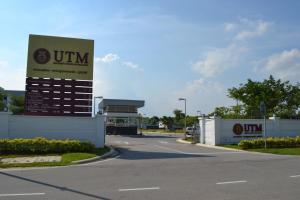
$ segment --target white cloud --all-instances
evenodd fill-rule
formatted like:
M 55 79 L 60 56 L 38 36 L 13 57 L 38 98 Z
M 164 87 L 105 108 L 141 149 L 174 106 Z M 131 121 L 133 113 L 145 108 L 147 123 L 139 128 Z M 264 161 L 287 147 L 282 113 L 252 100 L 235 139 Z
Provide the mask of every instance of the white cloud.
M 126 61 L 122 62 L 123 65 L 132 69 L 138 69 L 139 67 L 139 66 L 129 61 Z
M 236 29 L 237 27 L 238 26 L 234 23 L 224 23 L 224 31 L 226 32 L 230 32 Z
M 136 64 L 130 61 L 123 61 L 117 54 L 109 53 L 102 57 L 95 57 L 95 63 L 102 63 L 106 64 L 111 63 L 116 61 L 120 61 L 118 62 L 116 63 L 123 66 L 124 66 L 133 70 L 137 70 L 142 71 L 142 69 Z
M 260 20 L 256 21 L 252 21 L 247 19 L 244 19 L 240 20 L 242 24 L 241 26 L 245 27 L 237 33 L 235 37 L 236 40 L 243 40 L 258 37 L 264 35 L 270 28 L 272 23 L 266 21 Z
M 94 71 L 93 88 L 93 92 L 95 96 L 104 96 L 106 99 L 108 95 L 109 97 L 110 92 L 113 88 L 114 87 L 113 82 L 107 77 L 109 77 L 109 73 L 106 69 L 102 67 L 100 63 L 95 63 L 94 67 Z
M 109 63 L 120 59 L 120 57 L 116 54 L 110 53 L 106 55 L 103 57 L 99 57 L 101 58 L 97 57 L 96 56 L 95 61 L 98 62 L 100 61 L 105 63 Z
M 226 95 L 227 91 L 224 85 L 214 81 L 209 81 L 201 78 L 187 83 L 185 87 L 181 90 L 174 93 L 174 100 L 173 104 L 178 106 L 178 101 L 175 101 L 180 97 L 184 97 L 187 99 L 188 111 L 194 115 L 195 115 L 197 110 L 201 110 L 203 113 L 207 113 L 212 112 L 215 107 L 218 106 L 227 106 L 231 104 L 233 102 Z
M 197 72 L 201 75 L 205 77 L 212 77 L 217 75 L 221 73 L 225 70 L 236 66 L 239 62 L 242 55 L 246 50 L 246 48 L 240 47 L 235 45 L 231 45 L 225 48 L 218 48 L 207 52 L 206 56 L 202 59 L 198 61 L 193 64 L 192 69 Z
M 296 49 L 292 49 L 290 50 L 286 50 L 280 53 L 272 55 L 263 61 L 263 66 L 262 70 L 267 73 L 283 79 L 299 81 L 300 71 L 300 50 Z

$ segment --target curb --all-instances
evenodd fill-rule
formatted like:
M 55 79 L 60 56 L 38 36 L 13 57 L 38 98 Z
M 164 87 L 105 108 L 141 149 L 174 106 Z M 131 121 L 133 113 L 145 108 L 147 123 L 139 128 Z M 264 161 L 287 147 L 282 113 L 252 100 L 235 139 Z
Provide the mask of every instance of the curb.
M 203 144 L 197 143 L 196 145 L 198 146 L 210 148 L 217 149 L 226 150 L 233 151 L 248 152 L 250 151 L 248 151 L 237 149 L 230 148 L 226 147 L 216 146 Z
M 92 158 L 82 160 L 74 161 L 73 160 L 72 164 L 84 164 L 94 162 L 108 158 L 117 156 L 119 154 L 112 146 L 108 146 L 110 149 L 110 151 L 106 153 L 101 156 L 97 156 Z
M 236 149 L 229 148 L 225 147 L 217 146 L 209 145 L 198 143 L 194 144 L 197 146 L 198 146 L 210 148 L 215 149 L 227 150 L 231 151 L 235 151 L 248 152 L 248 151 Z M 188 144 L 192 144 L 192 142 L 189 142 L 182 139 L 177 139 L 176 141 L 180 143 Z
M 181 139 L 177 139 L 176 142 L 187 144 L 192 144 L 192 142 L 186 141 L 180 138 Z
M 198 143 L 194 145 L 208 148 L 224 150 L 232 151 L 237 152 L 251 153 L 252 154 L 264 155 L 281 156 L 285 157 L 290 156 L 294 156 L 292 155 L 284 155 L 268 153 L 259 152 L 243 150 L 239 149 L 234 149 L 226 147 L 217 146 L 209 145 Z M 177 139 L 176 141 L 180 143 L 188 144 L 192 144 L 191 142 L 185 141 L 182 139 Z

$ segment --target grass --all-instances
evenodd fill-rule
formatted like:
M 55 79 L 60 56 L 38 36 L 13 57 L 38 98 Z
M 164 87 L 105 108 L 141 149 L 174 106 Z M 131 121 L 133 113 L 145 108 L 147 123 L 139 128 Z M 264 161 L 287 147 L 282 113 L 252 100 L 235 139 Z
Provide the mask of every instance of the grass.
M 296 148 L 271 148 L 263 149 L 265 148 L 253 149 L 245 149 L 248 151 L 259 152 L 263 153 L 267 153 L 283 155 L 300 155 L 300 148 L 298 147 Z M 221 145 L 219 146 L 230 148 L 236 149 L 240 149 L 243 150 L 236 144 L 233 144 L 229 145 Z
M 241 151 L 241 148 L 236 144 L 229 144 L 227 145 L 218 145 L 220 146 L 228 148 L 236 149 L 240 149 Z
M 189 137 L 186 138 L 182 140 L 184 140 L 189 142 L 193 142 L 193 138 Z
M 16 164 L 18 163 L 10 164 L 4 164 L 0 162 L 0 168 L 22 167 L 36 167 L 55 166 L 64 166 L 71 165 L 73 161 L 75 161 L 92 158 L 98 156 L 100 156 L 104 154 L 110 150 L 108 147 L 103 147 L 105 148 L 98 148 L 93 151 L 94 152 L 88 153 L 72 153 L 56 154 L 36 155 L 1 155 L 1 158 L 13 158 L 18 157 L 33 156 L 37 156 L 56 155 L 60 155 L 62 156 L 62 160 L 59 162 L 52 162 L 34 163 L 28 163 Z
M 276 154 L 285 155 L 300 155 L 300 148 L 268 148 L 270 149 L 266 148 L 268 149 L 249 149 L 249 151 L 252 151 L 266 153 Z

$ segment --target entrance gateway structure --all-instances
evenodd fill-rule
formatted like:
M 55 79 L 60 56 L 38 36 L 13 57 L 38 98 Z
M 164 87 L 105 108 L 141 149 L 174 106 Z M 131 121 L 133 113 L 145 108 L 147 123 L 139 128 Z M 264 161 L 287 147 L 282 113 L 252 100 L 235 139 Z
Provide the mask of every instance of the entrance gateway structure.
M 286 119 L 281 119 L 277 117 L 270 117 L 266 122 L 266 127 L 264 127 L 263 119 L 224 119 L 217 117 L 208 118 L 203 116 L 199 118 L 199 134 L 200 143 L 205 144 L 211 145 L 232 144 L 236 144 L 243 140 L 249 140 L 264 137 L 263 132 L 265 128 L 266 132 L 266 137 L 293 137 L 300 136 L 300 120 Z
M 140 108 L 144 106 L 145 102 L 142 100 L 132 100 L 112 99 L 103 99 L 99 104 L 99 112 L 100 112 L 105 116 L 106 120 L 106 134 L 130 135 L 136 135 L 138 132 L 138 128 L 140 125 L 140 116 L 138 113 L 138 108 Z

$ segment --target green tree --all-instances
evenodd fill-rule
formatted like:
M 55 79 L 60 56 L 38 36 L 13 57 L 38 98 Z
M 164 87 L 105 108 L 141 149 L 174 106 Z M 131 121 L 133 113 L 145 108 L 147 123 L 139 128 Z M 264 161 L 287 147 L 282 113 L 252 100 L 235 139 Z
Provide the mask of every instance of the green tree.
M 4 89 L 1 87 L 0 88 L 0 111 L 3 111 L 5 106 L 4 103 L 4 97 L 6 96 L 5 93 Z
M 173 112 L 174 116 L 175 116 L 174 119 L 174 123 L 179 126 L 183 126 L 184 125 L 184 121 L 185 115 L 181 110 L 177 109 L 176 108 Z
M 151 117 L 149 120 L 149 124 L 152 125 L 158 125 L 159 121 L 160 121 L 159 117 L 155 116 Z
M 174 123 L 174 121 L 172 117 L 163 116 L 160 120 L 161 120 L 163 124 L 167 126 L 168 129 L 171 129 Z
M 288 118 L 296 117 L 300 102 L 300 89 L 299 84 L 291 85 L 288 80 L 284 82 L 279 79 L 275 80 L 273 76 L 270 76 L 269 78 L 262 81 L 263 82 L 253 81 L 249 78 L 246 83 L 241 85 L 237 88 L 235 87 L 228 89 L 228 96 L 234 99 L 238 102 L 242 103 L 241 107 L 239 107 L 239 114 L 245 117 L 252 118 L 257 118 L 261 117 L 259 108 L 260 106 L 260 102 L 265 102 L 267 110 L 267 116 L 270 116 L 274 114 L 279 117 Z M 229 113 L 224 112 L 225 116 Z
M 231 119 L 233 119 L 244 118 L 243 107 L 242 105 L 237 105 L 235 106 L 227 107 L 221 106 L 223 107 L 216 107 L 214 111 L 207 116 L 217 116 L 226 119 L 226 118 Z
M 23 114 L 24 112 L 24 97 L 16 96 L 11 96 L 10 99 L 11 97 L 9 109 L 13 114 L 18 115 Z
M 192 126 L 198 123 L 198 117 L 196 116 L 187 116 L 186 121 L 187 119 L 187 126 Z

